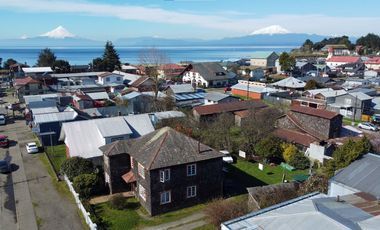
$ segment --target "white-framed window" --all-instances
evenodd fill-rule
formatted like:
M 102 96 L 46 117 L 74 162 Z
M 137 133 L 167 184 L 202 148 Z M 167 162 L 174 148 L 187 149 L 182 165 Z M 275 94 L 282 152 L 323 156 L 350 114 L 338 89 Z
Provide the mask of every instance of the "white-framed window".
M 139 195 L 145 202 L 146 200 L 146 191 L 144 187 L 140 184 L 139 183 L 138 188 Z
M 187 189 L 186 197 L 189 198 L 196 197 L 197 193 L 197 186 L 193 185 L 195 186 L 188 186 Z
M 143 166 L 139 163 L 138 164 L 138 173 L 141 177 L 145 179 L 145 170 Z
M 353 101 L 349 98 L 345 98 L 345 104 L 349 104 L 349 106 L 352 102 Z
M 189 164 L 191 165 L 187 165 L 187 176 L 195 176 L 197 172 L 196 171 L 196 164 Z
M 170 179 L 170 169 L 164 169 L 159 171 L 160 178 L 160 182 L 162 182 L 169 181 Z
M 171 202 L 171 191 L 165 191 L 161 193 L 160 194 L 160 204 L 166 204 Z

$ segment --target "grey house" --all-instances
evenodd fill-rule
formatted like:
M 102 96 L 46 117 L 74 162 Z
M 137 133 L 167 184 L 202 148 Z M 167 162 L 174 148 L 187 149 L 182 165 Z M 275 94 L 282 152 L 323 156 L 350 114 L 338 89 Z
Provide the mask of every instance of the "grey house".
M 327 110 L 328 110 L 339 113 L 345 117 L 350 118 L 348 119 L 362 120 L 362 115 L 371 115 L 372 111 L 372 97 L 368 96 L 368 95 L 361 92 L 353 92 L 355 93 L 350 93 L 342 95 L 336 97 L 335 102 L 336 103 L 328 104 L 327 106 Z
M 101 147 L 105 157 L 104 163 L 105 173 L 110 172 L 108 183 L 111 192 L 130 189 L 135 190 L 137 198 L 150 215 L 155 215 L 194 205 L 222 195 L 222 154 L 203 144 L 191 138 L 168 127 L 164 127 L 151 133 L 134 140 L 125 140 Z

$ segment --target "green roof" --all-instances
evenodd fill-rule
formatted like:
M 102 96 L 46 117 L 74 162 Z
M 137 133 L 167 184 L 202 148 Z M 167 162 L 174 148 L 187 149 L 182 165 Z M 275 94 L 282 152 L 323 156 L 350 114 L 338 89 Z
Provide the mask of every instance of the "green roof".
M 269 57 L 272 53 L 275 53 L 272 51 L 255 51 L 257 52 L 253 52 L 251 55 L 251 58 L 254 59 L 265 59 Z

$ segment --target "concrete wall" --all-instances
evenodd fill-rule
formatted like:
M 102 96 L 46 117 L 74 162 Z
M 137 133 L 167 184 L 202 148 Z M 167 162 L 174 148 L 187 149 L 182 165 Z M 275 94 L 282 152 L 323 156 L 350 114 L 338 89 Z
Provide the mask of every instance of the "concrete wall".
M 350 187 L 344 185 L 340 183 L 334 181 L 330 181 L 329 183 L 328 196 L 333 197 L 347 195 L 356 193 L 360 191 Z

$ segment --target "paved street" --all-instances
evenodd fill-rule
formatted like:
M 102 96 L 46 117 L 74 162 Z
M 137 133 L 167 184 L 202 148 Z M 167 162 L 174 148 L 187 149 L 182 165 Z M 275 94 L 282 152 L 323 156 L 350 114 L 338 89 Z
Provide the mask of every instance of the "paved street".
M 0 126 L 0 133 L 8 136 L 11 141 L 9 148 L 0 149 L 0 159 L 7 159 L 12 165 L 13 172 L 9 174 L 0 174 L 0 229 L 5 230 L 26 229 L 30 230 L 39 229 L 43 230 L 54 229 L 83 229 L 78 213 L 78 210 L 72 200 L 67 196 L 63 195 L 57 191 L 45 167 L 39 159 L 39 154 L 26 154 L 25 144 L 33 140 L 33 135 L 26 125 L 24 120 L 16 120 L 15 122 L 11 121 L 5 126 Z

